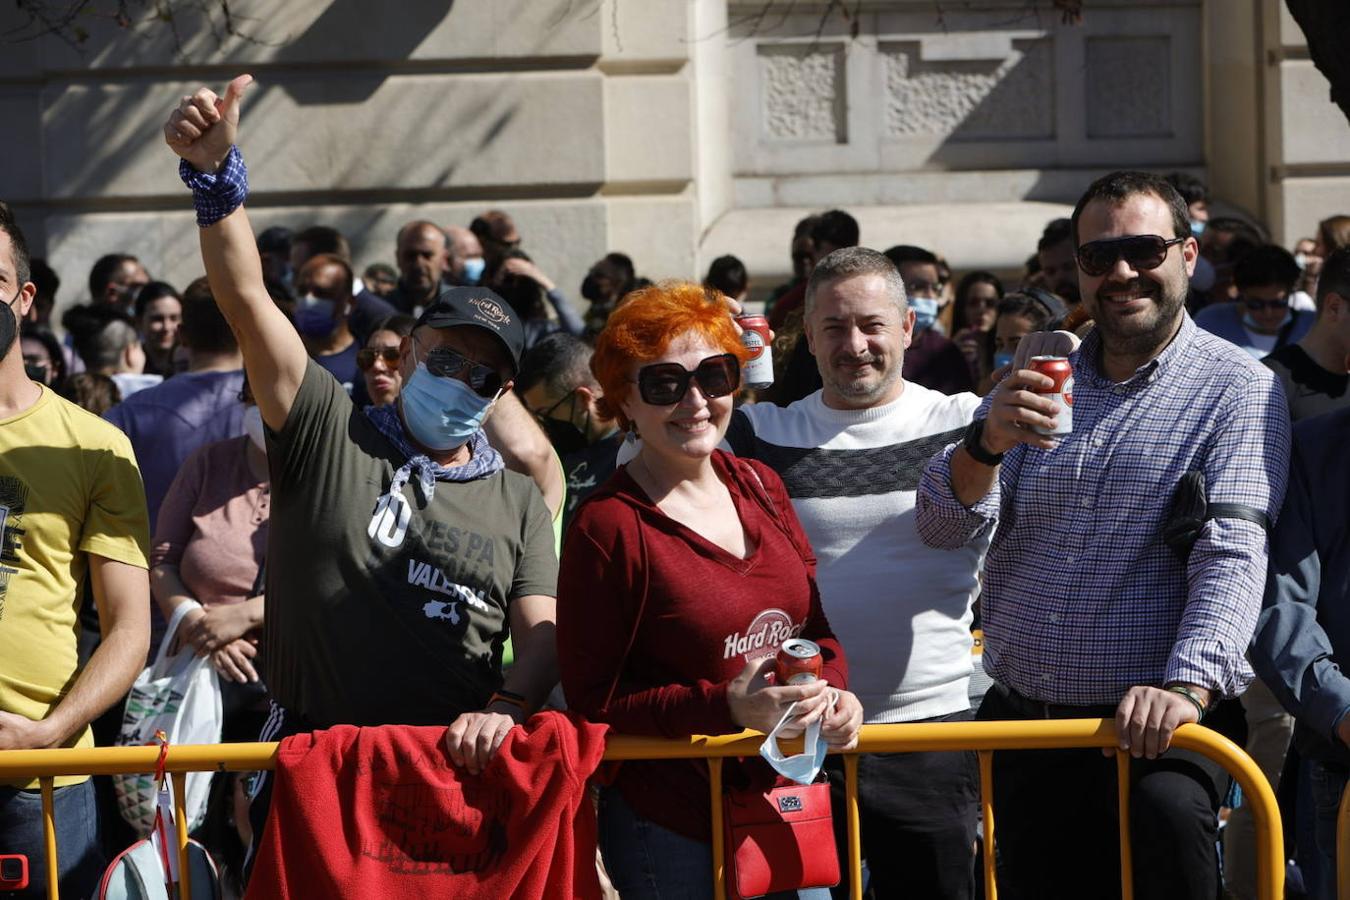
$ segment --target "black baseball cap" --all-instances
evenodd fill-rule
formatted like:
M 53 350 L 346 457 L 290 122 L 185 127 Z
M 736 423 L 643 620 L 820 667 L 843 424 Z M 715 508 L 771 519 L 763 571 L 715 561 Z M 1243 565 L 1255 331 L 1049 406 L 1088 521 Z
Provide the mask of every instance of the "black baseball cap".
M 504 346 L 511 361 L 513 374 L 518 372 L 525 339 L 523 327 L 513 309 L 496 293 L 484 287 L 472 286 L 468 287 L 454 287 L 442 292 L 434 302 L 424 309 L 417 321 L 417 326 L 427 325 L 436 329 L 467 325 L 477 326 L 491 332 Z

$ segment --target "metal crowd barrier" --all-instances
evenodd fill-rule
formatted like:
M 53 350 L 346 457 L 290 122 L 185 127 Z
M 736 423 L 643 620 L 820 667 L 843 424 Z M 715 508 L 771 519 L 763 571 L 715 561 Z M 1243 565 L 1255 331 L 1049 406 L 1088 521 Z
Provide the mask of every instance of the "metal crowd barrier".
M 845 755 L 846 808 L 851 894 L 855 900 L 862 898 L 860 826 L 857 796 L 857 753 L 977 750 L 980 767 L 984 841 L 987 848 L 993 846 L 995 822 L 992 804 L 992 751 L 1118 747 L 1113 719 L 1073 720 L 932 723 L 864 726 L 857 749 Z M 1175 734 L 1172 746 L 1197 752 L 1221 764 L 1241 785 L 1244 801 L 1251 805 L 1257 838 L 1257 896 L 1263 900 L 1282 900 L 1284 888 L 1285 862 L 1280 817 L 1274 793 L 1258 767 L 1242 749 L 1218 733 L 1197 725 L 1182 725 Z M 139 748 L 66 749 L 0 752 L 0 781 L 41 778 L 49 898 L 58 899 L 56 843 L 52 817 L 52 777 L 62 775 L 154 772 L 160 748 L 151 746 Z M 763 735 L 748 731 L 740 734 L 669 739 L 615 735 L 609 739 L 604 757 L 606 761 L 708 758 L 712 801 L 712 835 L 722 834 L 721 759 L 756 756 Z M 196 771 L 251 771 L 273 768 L 277 743 L 171 746 L 165 764 L 174 786 L 182 897 L 191 898 L 186 852 L 187 836 L 184 805 L 186 773 Z M 1129 840 L 1129 753 L 1117 751 L 1122 893 L 1124 900 L 1132 898 L 1131 850 Z M 725 899 L 723 842 L 712 840 L 716 899 Z M 986 900 L 997 900 L 993 852 L 984 853 L 984 879 Z M 1347 852 L 1350 795 L 1341 805 L 1341 854 Z M 1340 867 L 1341 898 L 1347 898 L 1346 865 Z

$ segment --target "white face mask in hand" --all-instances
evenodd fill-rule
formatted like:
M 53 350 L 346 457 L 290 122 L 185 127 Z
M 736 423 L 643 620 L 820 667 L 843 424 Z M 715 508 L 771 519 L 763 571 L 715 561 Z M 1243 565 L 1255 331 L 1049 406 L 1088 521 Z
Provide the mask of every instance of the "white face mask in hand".
M 806 785 L 813 783 L 819 773 L 827 752 L 827 743 L 820 738 L 821 719 L 817 719 L 808 725 L 805 732 L 804 753 L 789 757 L 784 756 L 778 745 L 777 736 L 794 715 L 797 704 L 793 703 L 766 738 L 760 747 L 760 755 L 781 775 L 799 784 Z M 834 706 L 833 691 L 830 708 Z

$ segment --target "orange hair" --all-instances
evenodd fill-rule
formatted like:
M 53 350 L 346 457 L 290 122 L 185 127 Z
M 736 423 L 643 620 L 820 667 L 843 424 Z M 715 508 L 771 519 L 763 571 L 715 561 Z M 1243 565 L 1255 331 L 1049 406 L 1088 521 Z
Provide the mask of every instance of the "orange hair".
M 748 360 L 749 352 L 742 343 L 732 321 L 724 295 L 718 291 L 692 282 L 668 281 L 630 292 L 609 317 L 605 327 L 596 340 L 591 369 L 603 391 L 602 414 L 616 418 L 625 428 L 629 424 L 620 407 L 634 387 L 628 374 L 633 364 L 649 362 L 662 355 L 676 337 L 691 332 L 722 352 L 735 354 L 743 367 Z

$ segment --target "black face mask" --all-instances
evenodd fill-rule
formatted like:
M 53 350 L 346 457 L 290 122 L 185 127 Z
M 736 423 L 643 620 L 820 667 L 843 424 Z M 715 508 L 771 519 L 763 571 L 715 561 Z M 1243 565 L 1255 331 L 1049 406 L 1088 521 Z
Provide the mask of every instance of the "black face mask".
M 588 443 L 581 429 L 572 423 L 548 417 L 541 420 L 540 424 L 554 449 L 560 457 L 565 457 L 570 454 L 583 450 L 587 447 Z
M 577 396 L 574 388 L 545 410 L 536 413 L 536 418 L 558 455 L 562 457 L 585 449 L 589 444 L 585 431 L 574 423 Z M 564 403 L 569 403 L 569 415 L 567 420 L 555 419 L 552 414 Z M 587 408 L 586 417 L 586 426 L 590 425 L 590 412 Z
M 6 302 L 0 302 L 0 308 L 4 309 L 0 313 L 0 360 L 8 355 L 18 338 L 18 324 L 16 315 L 11 305 L 17 298 L 17 294 L 14 299 Z
M 48 384 L 47 378 L 48 374 L 48 367 L 43 365 L 35 365 L 25 364 L 25 373 L 29 379 L 44 385 Z

